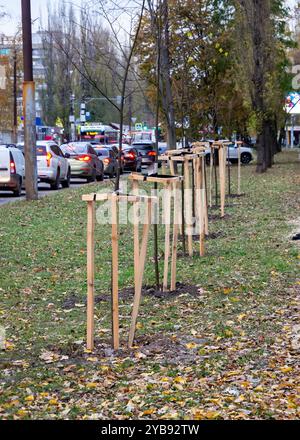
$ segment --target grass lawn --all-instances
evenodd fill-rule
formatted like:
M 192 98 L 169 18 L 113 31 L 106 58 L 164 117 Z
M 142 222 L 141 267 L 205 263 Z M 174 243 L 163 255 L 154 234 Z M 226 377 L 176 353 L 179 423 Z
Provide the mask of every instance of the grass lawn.
M 94 353 L 85 352 L 86 244 L 86 205 L 81 200 L 81 194 L 97 190 L 97 184 L 78 189 L 62 191 L 33 203 L 20 202 L 0 207 L 0 325 L 6 329 L 6 349 L 0 352 L 0 419 L 131 419 L 291 419 L 300 417 L 300 367 L 299 363 L 300 335 L 299 315 L 300 283 L 297 276 L 300 249 L 289 237 L 297 227 L 289 222 L 299 220 L 299 186 L 300 180 L 298 152 L 278 154 L 274 168 L 264 175 L 256 175 L 254 166 L 242 167 L 244 197 L 228 199 L 226 220 L 211 220 L 210 232 L 220 235 L 207 241 L 207 256 L 178 258 L 178 282 L 199 286 L 196 296 L 184 291 L 179 295 L 159 298 L 148 295 L 144 297 L 139 318 L 135 349 L 126 349 L 132 297 L 124 295 L 120 298 L 121 350 L 115 354 L 110 347 L 110 230 L 108 226 L 97 225 L 96 260 L 96 293 L 98 300 L 96 307 L 96 349 Z M 133 285 L 133 251 L 132 228 L 123 225 L 120 235 L 120 289 Z M 145 285 L 154 285 L 152 250 L 148 254 L 145 278 Z M 236 183 L 236 166 L 231 172 Z

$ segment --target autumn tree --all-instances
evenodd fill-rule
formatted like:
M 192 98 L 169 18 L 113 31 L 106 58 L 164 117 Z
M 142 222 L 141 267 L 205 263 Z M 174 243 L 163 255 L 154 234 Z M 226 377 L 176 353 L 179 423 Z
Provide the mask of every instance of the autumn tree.
M 284 118 L 283 114 L 284 96 L 288 87 L 289 79 L 286 73 L 286 69 L 288 62 L 286 56 L 286 48 L 292 43 L 286 32 L 285 19 L 287 12 L 284 6 L 284 2 L 280 0 L 239 0 L 241 18 L 239 27 L 241 50 L 239 51 L 241 60 L 245 67 L 245 75 L 250 93 L 253 113 L 252 118 L 257 136 L 257 172 L 262 173 L 272 166 L 274 154 L 279 150 L 278 139 L 279 122 Z

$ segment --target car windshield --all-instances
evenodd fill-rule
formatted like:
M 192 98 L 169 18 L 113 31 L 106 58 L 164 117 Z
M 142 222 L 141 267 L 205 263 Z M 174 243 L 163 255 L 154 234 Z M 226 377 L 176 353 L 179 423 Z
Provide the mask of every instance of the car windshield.
M 99 157 L 105 157 L 109 156 L 109 151 L 104 149 L 97 149 L 96 152 Z
M 146 145 L 140 144 L 142 145 L 134 145 L 134 148 L 138 151 L 152 151 L 153 149 L 154 148 L 150 145 Z
M 46 146 L 43 146 L 37 145 L 37 156 L 44 156 L 48 153 L 47 152 Z
M 62 150 L 64 154 L 67 153 L 71 154 L 69 155 L 83 154 L 87 152 L 87 147 L 86 145 L 78 144 L 66 144 L 61 146 L 61 150 Z

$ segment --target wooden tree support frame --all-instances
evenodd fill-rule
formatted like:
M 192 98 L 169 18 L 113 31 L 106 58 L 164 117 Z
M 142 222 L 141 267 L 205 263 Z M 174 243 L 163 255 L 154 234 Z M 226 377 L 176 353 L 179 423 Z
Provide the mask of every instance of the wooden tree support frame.
M 124 201 L 129 203 L 133 203 L 135 214 L 137 205 L 141 203 L 146 203 L 146 211 L 143 228 L 141 248 L 138 241 L 137 230 L 138 226 L 137 221 L 137 217 L 134 218 L 134 258 L 135 290 L 128 345 L 132 346 L 134 338 L 137 319 L 141 298 L 142 283 L 145 265 L 150 225 L 151 225 L 151 213 L 153 203 L 157 202 L 157 198 L 153 197 L 112 193 L 101 194 L 93 193 L 82 196 L 82 200 L 87 202 L 87 349 L 92 351 L 94 348 L 94 305 L 95 283 L 95 202 L 111 201 L 111 229 L 112 251 L 112 277 L 111 288 L 112 322 L 112 346 L 115 350 L 119 349 L 119 315 L 118 270 L 118 203 Z
M 165 238 L 164 261 L 163 291 L 169 290 L 169 261 L 171 255 L 171 273 L 170 290 L 172 291 L 176 289 L 176 278 L 177 256 L 178 232 L 180 220 L 179 217 L 179 212 L 178 187 L 184 178 L 180 176 L 144 176 L 138 173 L 133 173 L 129 176 L 129 180 L 132 181 L 134 194 L 138 194 L 139 188 L 139 183 L 142 182 L 156 183 L 163 186 L 165 190 L 165 202 L 164 206 L 165 210 L 165 218 L 166 222 L 165 227 Z M 171 218 L 173 217 L 173 232 L 172 245 L 170 240 L 171 226 Z M 172 192 L 174 203 L 173 216 L 171 211 L 172 205 Z M 135 233 L 135 238 L 138 234 L 138 229 Z
M 226 167 L 227 147 L 225 143 L 221 142 L 210 143 L 210 206 L 212 206 L 212 172 L 213 168 L 216 164 L 214 163 L 215 157 L 215 150 L 218 150 L 219 169 L 220 195 L 220 202 L 221 218 L 225 217 L 225 209 L 226 187 Z
M 199 156 L 196 154 L 186 154 L 181 156 L 177 155 L 170 155 L 170 163 L 178 162 L 182 162 L 184 167 L 184 185 L 185 195 L 184 199 L 185 205 L 185 224 L 188 229 L 187 237 L 188 245 L 188 252 L 190 257 L 193 256 L 193 206 L 192 193 L 193 189 L 191 186 L 191 169 L 190 165 L 194 163 L 194 160 Z
M 242 141 L 237 141 L 238 151 L 238 166 L 237 189 L 237 194 L 240 195 L 241 195 L 241 148 L 240 148 L 243 143 Z
M 191 149 L 170 150 L 167 155 L 161 156 L 158 159 L 164 161 L 169 161 L 170 163 L 171 174 L 174 174 L 174 162 L 182 162 L 184 171 L 183 174 L 185 178 L 185 188 L 190 187 L 190 171 L 189 169 L 188 177 L 189 185 L 186 185 L 187 168 L 186 161 L 194 161 L 194 179 L 195 191 L 202 194 L 201 198 L 197 197 L 194 200 L 195 204 L 194 209 L 197 216 L 198 224 L 204 227 L 204 232 L 207 236 L 209 232 L 208 227 L 208 217 L 207 194 L 206 182 L 205 151 L 207 148 L 208 143 L 195 143 Z M 185 210 L 189 210 L 191 205 L 186 199 L 186 197 L 182 197 L 185 203 Z M 184 234 L 184 226 L 186 215 L 183 216 L 181 228 L 181 233 Z M 204 246 L 202 241 L 200 256 L 204 255 Z M 191 246 L 191 237 L 189 240 L 189 255 L 192 255 Z M 200 162 L 196 162 L 198 158 Z M 202 233 L 199 232 L 200 237 Z M 190 215 L 189 211 L 187 215 Z M 182 191 L 184 191 L 183 187 Z

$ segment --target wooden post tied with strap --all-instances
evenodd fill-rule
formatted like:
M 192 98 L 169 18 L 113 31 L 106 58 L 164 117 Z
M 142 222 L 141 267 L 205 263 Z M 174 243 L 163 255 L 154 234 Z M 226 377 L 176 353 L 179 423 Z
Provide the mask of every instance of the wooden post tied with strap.
M 179 209 L 178 202 L 178 185 L 183 180 L 183 176 L 144 176 L 138 173 L 132 173 L 128 178 L 133 184 L 134 189 L 138 192 L 137 185 L 143 182 L 155 183 L 163 186 L 165 190 L 164 204 L 165 236 L 164 263 L 163 290 L 165 291 L 169 290 L 169 261 L 171 255 L 171 278 L 170 289 L 175 290 L 176 286 L 176 271 L 177 253 L 178 231 L 178 226 L 179 220 L 178 213 Z M 173 218 L 173 232 L 172 245 L 170 238 L 172 218 Z M 173 197 L 173 205 L 174 207 L 172 216 L 172 195 Z
M 157 198 L 153 197 L 115 193 L 94 193 L 82 195 L 82 200 L 87 202 L 88 215 L 87 234 L 87 349 L 92 351 L 94 348 L 94 309 L 95 277 L 95 203 L 109 201 L 111 205 L 111 230 L 112 252 L 112 269 L 111 290 L 112 320 L 112 346 L 116 351 L 119 347 L 119 334 L 118 273 L 119 244 L 118 223 L 118 207 L 120 202 L 124 202 L 133 203 L 134 209 L 134 259 L 135 281 L 135 291 L 132 317 L 129 335 L 129 343 L 132 344 L 141 296 L 142 283 L 145 265 L 146 255 L 151 218 L 151 211 L 153 203 L 157 203 Z M 136 205 L 141 203 L 146 203 L 146 213 L 143 232 L 141 250 L 139 246 L 139 238 L 136 227 L 137 217 Z

